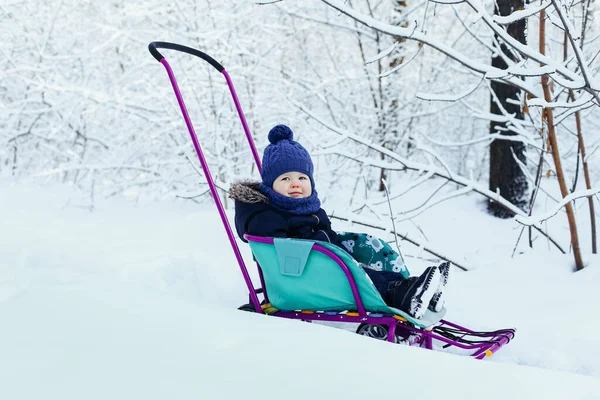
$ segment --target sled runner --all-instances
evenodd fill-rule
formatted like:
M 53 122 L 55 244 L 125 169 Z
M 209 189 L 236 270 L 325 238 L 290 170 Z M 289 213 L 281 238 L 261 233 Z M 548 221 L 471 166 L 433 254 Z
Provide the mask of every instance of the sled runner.
M 515 329 L 504 329 L 487 332 L 477 332 L 442 319 L 446 311 L 435 312 L 428 310 L 422 319 L 414 319 L 403 311 L 387 306 L 366 274 L 350 254 L 330 243 L 309 240 L 272 238 L 245 235 L 256 261 L 260 285 L 255 287 L 242 257 L 234 234 L 228 221 L 176 80 L 170 65 L 157 49 L 161 48 L 179 51 L 199 57 L 210 64 L 225 77 L 257 167 L 261 171 L 261 162 L 231 79 L 221 64 L 203 52 L 181 45 L 165 42 L 153 42 L 149 44 L 149 52 L 165 67 L 220 216 L 249 291 L 249 303 L 239 307 L 240 310 L 256 312 L 278 317 L 308 321 L 321 321 L 351 323 L 359 324 L 356 333 L 382 340 L 439 350 L 449 348 L 478 359 L 491 356 L 514 337 Z

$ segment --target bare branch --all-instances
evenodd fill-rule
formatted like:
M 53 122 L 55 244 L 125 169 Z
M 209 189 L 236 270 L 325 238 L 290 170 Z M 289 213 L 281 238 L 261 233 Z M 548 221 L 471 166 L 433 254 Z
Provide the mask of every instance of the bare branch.
M 328 129 L 356 142 L 383 153 L 391 159 L 396 161 L 396 163 L 385 163 L 380 161 L 368 160 L 363 157 L 356 157 L 355 154 L 351 154 L 337 150 L 333 151 L 327 154 L 337 154 L 357 161 L 364 164 L 368 164 L 390 170 L 403 170 L 407 169 L 430 172 L 434 175 L 454 182 L 484 196 L 496 202 L 517 215 L 527 216 L 521 209 L 505 199 L 498 193 L 492 192 L 484 186 L 478 183 L 458 175 L 452 176 L 435 166 L 412 162 L 403 158 L 398 154 L 378 145 L 372 143 L 365 139 L 347 132 L 343 132 L 336 128 L 330 126 L 312 114 L 301 105 L 296 103 L 295 105 L 301 110 Z M 563 252 L 565 251 L 559 246 L 557 242 L 539 228 L 534 226 L 534 228 L 546 236 Z M 318 152 L 314 154 L 325 154 L 325 152 Z
M 542 97 L 538 89 L 521 80 L 517 76 L 538 76 L 542 74 L 539 68 L 528 69 L 524 68 L 508 72 L 480 62 L 475 61 L 445 44 L 431 38 L 427 34 L 417 31 L 415 23 L 410 23 L 405 27 L 399 27 L 386 24 L 356 11 L 339 0 L 320 0 L 342 13 L 373 29 L 389 35 L 415 40 L 428 45 L 469 68 L 484 75 L 488 79 L 501 79 L 506 82 L 538 97 Z M 556 70 L 563 78 L 552 76 L 562 86 L 575 89 L 583 88 L 586 83 L 582 78 L 562 65 L 513 38 L 500 26 L 495 23 L 492 17 L 478 0 L 464 0 L 478 14 L 486 25 L 508 45 L 519 52 L 525 57 L 538 62 L 552 71 Z M 459 1 L 443 0 L 443 4 L 455 4 Z
M 555 215 L 564 207 L 569 203 L 574 200 L 579 198 L 596 196 L 596 194 L 600 193 L 600 188 L 596 188 L 572 193 L 563 198 L 552 210 L 540 216 L 532 217 L 519 215 L 514 218 L 519 223 L 523 225 L 530 226 L 536 225 L 551 218 Z
M 494 77 L 502 77 L 502 81 L 517 87 L 538 97 L 541 95 L 540 90 L 515 76 L 511 75 L 506 76 L 505 72 L 488 64 L 475 61 L 445 44 L 431 38 L 427 34 L 418 31 L 414 22 L 409 23 L 406 27 L 395 26 L 383 23 L 371 17 L 358 12 L 347 6 L 343 2 L 336 0 L 320 0 L 325 3 L 363 24 L 383 33 L 396 37 L 401 37 L 420 42 L 428 45 L 470 69 L 486 76 Z M 583 85 L 573 85 L 578 88 Z
M 472 267 L 467 268 L 463 263 L 457 261 L 457 260 L 429 247 L 410 237 L 406 234 L 402 234 L 395 232 L 394 234 L 400 237 L 410 243 L 439 258 L 449 261 L 457 267 L 464 271 L 469 271 Z M 377 223 L 352 216 L 349 216 L 333 214 L 330 218 L 348 222 L 352 225 L 353 224 L 377 229 L 389 232 L 388 228 L 380 225 Z

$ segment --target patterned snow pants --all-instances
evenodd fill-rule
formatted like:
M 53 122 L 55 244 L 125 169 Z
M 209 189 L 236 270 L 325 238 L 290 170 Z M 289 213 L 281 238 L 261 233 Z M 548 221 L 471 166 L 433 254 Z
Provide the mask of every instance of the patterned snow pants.
M 395 251 L 391 247 L 388 243 L 376 237 L 364 233 L 338 232 L 338 238 L 346 251 L 351 254 L 372 278 L 374 274 L 368 272 L 373 271 L 380 271 L 380 274 L 376 274 L 387 281 L 400 280 L 408 278 L 410 274 L 400 255 Z

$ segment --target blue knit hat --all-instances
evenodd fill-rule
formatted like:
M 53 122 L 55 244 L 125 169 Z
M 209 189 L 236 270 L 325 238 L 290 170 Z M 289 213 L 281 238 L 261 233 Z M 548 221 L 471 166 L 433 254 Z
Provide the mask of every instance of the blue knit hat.
M 296 171 L 308 175 L 311 181 L 312 188 L 314 189 L 313 170 L 313 164 L 310 156 L 308 152 L 302 145 L 297 142 L 293 141 L 293 133 L 291 129 L 285 125 L 280 124 L 272 128 L 269 133 L 268 138 L 270 143 L 264 150 L 262 161 L 262 180 L 264 185 L 271 188 L 275 179 L 280 175 L 287 172 Z

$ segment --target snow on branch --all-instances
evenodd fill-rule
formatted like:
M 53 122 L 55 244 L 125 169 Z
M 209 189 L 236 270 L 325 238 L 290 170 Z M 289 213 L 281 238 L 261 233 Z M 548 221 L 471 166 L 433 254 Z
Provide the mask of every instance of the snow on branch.
M 574 72 L 563 66 L 561 62 L 556 61 L 524 44 L 511 36 L 505 29 L 494 22 L 492 17 L 486 10 L 484 5 L 478 0 L 464 0 L 481 18 L 484 23 L 489 26 L 492 31 L 508 45 L 526 57 L 538 62 L 543 65 L 547 65 L 555 68 L 557 72 L 567 78 L 564 82 L 566 87 L 575 89 L 583 87 L 585 84 L 584 80 Z
M 365 60 L 365 64 L 369 64 L 377 61 L 387 56 L 392 53 L 393 50 L 398 46 L 398 42 L 394 42 L 392 45 L 378 54 Z
M 464 2 L 464 0 L 431 0 L 433 3 L 449 5 L 455 4 L 459 4 Z
M 436 176 L 458 184 L 464 187 L 465 191 L 461 191 L 460 194 L 465 194 L 471 191 L 478 193 L 511 211 L 516 215 L 526 218 L 529 217 L 521 209 L 504 198 L 497 192 L 490 191 L 487 186 L 457 174 L 452 174 L 449 170 L 437 167 L 432 164 L 427 164 L 411 161 L 388 149 L 380 145 L 375 144 L 368 139 L 332 126 L 313 114 L 302 105 L 292 100 L 292 103 L 311 118 L 326 128 L 344 137 L 387 156 L 392 162 L 388 162 L 371 158 L 357 156 L 348 152 L 344 152 L 339 150 L 338 146 L 332 148 L 334 150 L 313 152 L 313 155 L 334 154 L 354 160 L 364 165 L 371 165 L 383 169 L 400 171 L 406 169 L 429 173 Z M 548 238 L 554 243 L 557 242 L 550 237 L 548 233 L 534 225 L 533 228 Z M 558 245 L 557 247 L 564 252 Z
M 358 157 L 354 154 L 340 152 L 337 148 L 331 153 L 340 155 L 357 160 L 362 163 L 386 169 L 395 170 L 399 170 L 408 169 L 418 171 L 431 171 L 436 176 L 450 180 L 463 186 L 472 188 L 472 190 L 485 196 L 501 204 L 508 209 L 512 211 L 517 215 L 525 215 L 522 210 L 505 199 L 497 193 L 491 191 L 483 185 L 458 175 L 451 174 L 448 170 L 431 165 L 411 161 L 401 156 L 397 153 L 382 146 L 373 143 L 369 140 L 352 133 L 342 131 L 335 127 L 329 125 L 316 116 L 310 113 L 305 107 L 298 103 L 294 103 L 298 108 L 319 123 L 328 129 L 358 143 L 362 144 L 387 156 L 396 163 L 391 163 L 380 160 L 362 157 Z M 314 153 L 318 155 L 326 153 L 322 151 Z
M 548 65 L 537 67 L 521 68 L 515 65 L 516 66 L 510 66 L 506 71 L 513 75 L 532 77 L 537 76 L 541 76 L 545 74 L 553 74 L 556 72 L 556 68 L 554 66 Z
M 513 135 L 497 134 L 499 133 L 491 134 L 487 134 L 478 138 L 474 138 L 469 140 L 458 142 L 443 142 L 434 139 L 420 132 L 415 132 L 420 134 L 428 141 L 438 146 L 443 147 L 459 147 L 470 146 L 478 143 L 487 142 L 487 145 L 495 140 L 504 140 L 514 142 L 519 142 L 532 147 L 538 148 L 540 147 L 531 141 L 530 135 L 517 134 Z
M 537 6 L 529 7 L 523 10 L 518 10 L 514 12 L 507 16 L 493 15 L 492 20 L 496 23 L 502 25 L 508 25 L 516 22 L 522 19 L 527 18 L 534 15 L 547 8 L 553 3 L 550 2 L 545 2 Z
M 417 51 L 413 53 L 413 54 L 409 59 L 404 62 L 401 63 L 389 70 L 380 74 L 379 76 L 381 77 L 385 77 L 389 76 L 408 65 L 410 65 L 410 63 L 421 51 L 423 47 L 419 47 Z
M 542 97 L 539 92 L 539 88 L 533 86 L 522 80 L 520 76 L 538 76 L 544 74 L 550 74 L 557 84 L 570 89 L 585 89 L 591 92 L 597 89 L 596 81 L 592 81 L 588 71 L 582 69 L 583 77 L 576 72 L 569 69 L 560 62 L 551 58 L 510 36 L 503 26 L 496 23 L 494 17 L 488 13 L 484 5 L 478 0 L 469 0 L 459 1 L 447 0 L 435 1 L 444 4 L 454 4 L 463 2 L 469 5 L 477 14 L 482 21 L 507 45 L 521 54 L 524 58 L 536 61 L 542 67 L 528 68 L 519 67 L 514 70 L 503 70 L 474 60 L 459 52 L 442 42 L 431 38 L 427 33 L 416 29 L 416 22 L 408 22 L 403 26 L 389 25 L 357 11 L 340 0 L 320 0 L 325 3 L 357 21 L 380 32 L 396 37 L 401 37 L 421 42 L 435 49 L 468 68 L 483 75 L 488 79 L 502 80 L 506 83 L 519 88 L 537 97 Z M 556 7 L 570 40 L 574 43 L 567 24 L 561 11 Z M 542 6 L 529 10 L 538 12 L 547 7 L 546 3 Z M 578 60 L 582 64 L 581 53 L 580 49 L 575 49 Z M 512 18 L 523 17 L 518 14 Z M 557 0 L 551 0 L 552 4 Z
M 315 22 L 316 23 L 340 29 L 346 31 L 354 32 L 375 41 L 376 36 L 372 34 L 371 30 L 364 28 L 359 29 L 359 25 L 353 26 L 341 24 L 337 24 L 329 20 L 321 18 L 317 18 L 304 14 L 292 11 L 286 11 L 288 15 L 307 21 Z M 283 1 L 279 0 L 277 1 Z
M 591 197 L 596 195 L 600 192 L 600 188 L 596 188 L 572 193 L 565 197 L 550 211 L 540 216 L 531 216 L 517 215 L 515 218 L 516 221 L 524 225 L 529 226 L 534 226 L 540 223 L 549 219 L 558 213 L 565 205 L 574 200 L 580 198 L 587 197 Z
M 396 37 L 401 37 L 424 43 L 463 65 L 469 69 L 484 75 L 488 74 L 504 76 L 505 72 L 488 64 L 476 61 L 459 52 L 447 44 L 431 38 L 427 33 L 419 31 L 415 22 L 407 22 L 406 26 L 397 26 L 388 24 L 381 22 L 376 19 L 361 13 L 348 6 L 344 2 L 337 0 L 320 0 L 323 2 L 361 23 L 378 31 Z M 510 75 L 502 78 L 503 81 L 532 94 L 537 97 L 543 97 L 539 88 L 524 81 L 516 76 Z M 538 62 L 540 57 L 543 59 L 542 64 L 551 64 L 552 60 L 548 59 L 544 56 L 531 50 L 526 46 L 522 46 L 524 50 L 528 51 L 532 53 L 536 53 L 536 57 L 530 56 Z M 557 71 L 568 71 L 568 76 L 573 76 L 575 80 L 579 77 L 558 64 Z M 581 79 L 581 83 L 571 84 L 575 89 L 584 85 Z M 497 27 L 499 31 L 504 31 L 500 26 L 491 23 Z M 481 8 L 483 13 L 486 13 L 491 21 L 491 17 Z
M 468 89 L 462 93 L 456 94 L 447 94 L 449 95 L 441 94 L 433 94 L 427 93 L 417 92 L 415 96 L 420 99 L 424 100 L 435 101 L 441 101 L 454 102 L 466 97 L 475 91 L 481 84 L 483 80 L 476 85 L 472 88 Z
M 565 16 L 561 6 L 557 2 L 556 0 L 551 0 L 554 7 L 560 18 L 565 30 L 565 32 L 571 44 L 572 49 L 575 54 L 584 79 L 587 87 L 593 91 L 597 91 L 600 90 L 598 83 L 592 80 L 593 78 L 588 69 L 581 50 L 574 40 L 572 33 L 574 29 L 567 17 Z M 596 100 L 600 103 L 600 99 L 595 92 L 593 94 Z
M 554 126 L 557 126 L 561 124 L 566 119 L 572 115 L 583 110 L 596 106 L 596 103 L 592 102 L 589 102 L 585 104 L 578 107 L 571 108 L 564 112 L 559 115 L 556 115 L 554 119 Z
M 72 164 L 70 165 L 65 165 L 55 168 L 44 171 L 34 174 L 36 176 L 40 176 L 40 177 L 53 175 L 62 173 L 64 172 L 82 170 L 131 170 L 155 175 L 156 176 L 161 176 L 161 172 L 159 170 L 137 166 L 121 165 L 116 165 L 88 164 L 86 165 Z
M 536 98 L 527 100 L 528 107 L 558 108 L 578 108 L 583 106 L 593 101 L 594 95 L 586 95 L 588 96 L 583 96 L 576 100 L 572 102 L 563 101 L 555 102 L 548 102 L 541 98 Z

